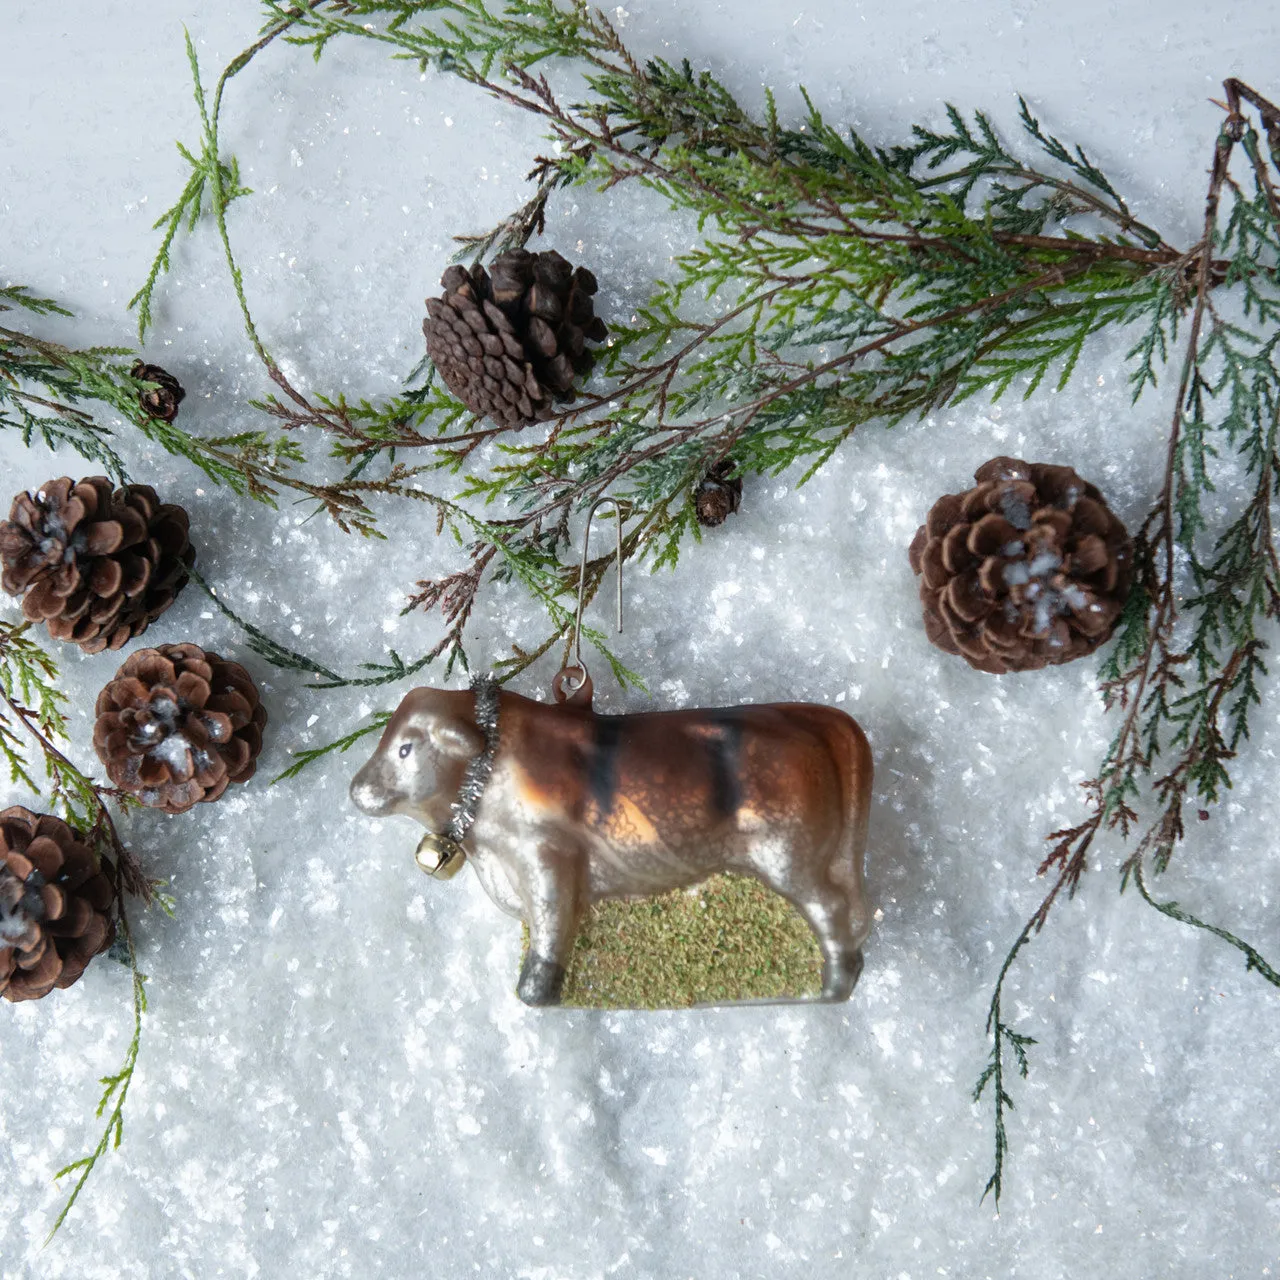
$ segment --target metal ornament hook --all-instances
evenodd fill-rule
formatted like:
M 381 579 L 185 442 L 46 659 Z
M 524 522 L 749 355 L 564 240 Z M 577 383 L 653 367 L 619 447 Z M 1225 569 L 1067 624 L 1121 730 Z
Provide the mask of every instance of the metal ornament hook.
M 590 686 L 590 675 L 581 654 L 582 622 L 585 600 L 585 587 L 592 521 L 597 510 L 605 504 L 613 504 L 616 520 L 616 628 L 619 633 L 623 630 L 622 556 L 622 527 L 624 516 L 623 506 L 617 498 L 606 495 L 597 499 L 588 511 L 584 532 L 579 569 L 578 599 L 575 617 L 573 666 L 567 666 L 556 676 L 553 686 L 557 700 L 562 702 L 572 700 Z

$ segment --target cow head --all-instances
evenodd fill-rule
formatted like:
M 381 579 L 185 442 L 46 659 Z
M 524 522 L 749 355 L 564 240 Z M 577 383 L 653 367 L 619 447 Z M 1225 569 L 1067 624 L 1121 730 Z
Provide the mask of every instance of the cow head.
M 372 816 L 400 814 L 414 818 L 431 829 L 440 830 L 447 824 L 468 761 L 483 751 L 484 738 L 474 724 L 457 713 L 452 696 L 428 689 L 416 689 L 407 694 L 389 722 L 373 756 L 357 773 L 350 786 L 350 798 L 359 809 Z

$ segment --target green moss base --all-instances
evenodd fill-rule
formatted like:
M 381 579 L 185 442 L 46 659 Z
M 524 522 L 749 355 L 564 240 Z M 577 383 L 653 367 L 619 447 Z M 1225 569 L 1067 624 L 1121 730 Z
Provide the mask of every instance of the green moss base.
M 678 890 L 655 898 L 600 902 L 586 915 L 576 940 L 563 993 L 564 1006 L 623 1009 L 687 1008 L 696 1004 L 720 1004 L 763 999 L 803 999 L 818 996 L 821 986 L 821 954 L 811 930 L 793 905 L 752 878 L 720 874 L 688 890 Z

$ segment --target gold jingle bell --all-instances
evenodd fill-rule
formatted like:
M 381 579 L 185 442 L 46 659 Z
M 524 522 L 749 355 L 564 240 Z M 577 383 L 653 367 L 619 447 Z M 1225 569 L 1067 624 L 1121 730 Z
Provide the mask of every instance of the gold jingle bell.
M 445 834 L 427 833 L 418 844 L 415 854 L 415 860 L 422 871 L 435 878 L 443 880 L 451 879 L 463 866 L 466 856 L 463 847 Z

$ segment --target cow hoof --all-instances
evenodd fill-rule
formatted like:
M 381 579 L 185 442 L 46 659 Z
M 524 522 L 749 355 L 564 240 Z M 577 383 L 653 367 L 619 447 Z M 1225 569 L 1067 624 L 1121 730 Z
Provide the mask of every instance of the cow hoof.
M 861 949 L 844 955 L 833 961 L 829 959 L 824 962 L 823 976 L 822 999 L 829 1002 L 841 1002 L 849 999 L 861 974 L 864 962 Z
M 535 1007 L 553 1006 L 559 1004 L 566 973 L 565 967 L 530 951 L 523 965 L 517 987 L 517 994 L 525 1004 Z

